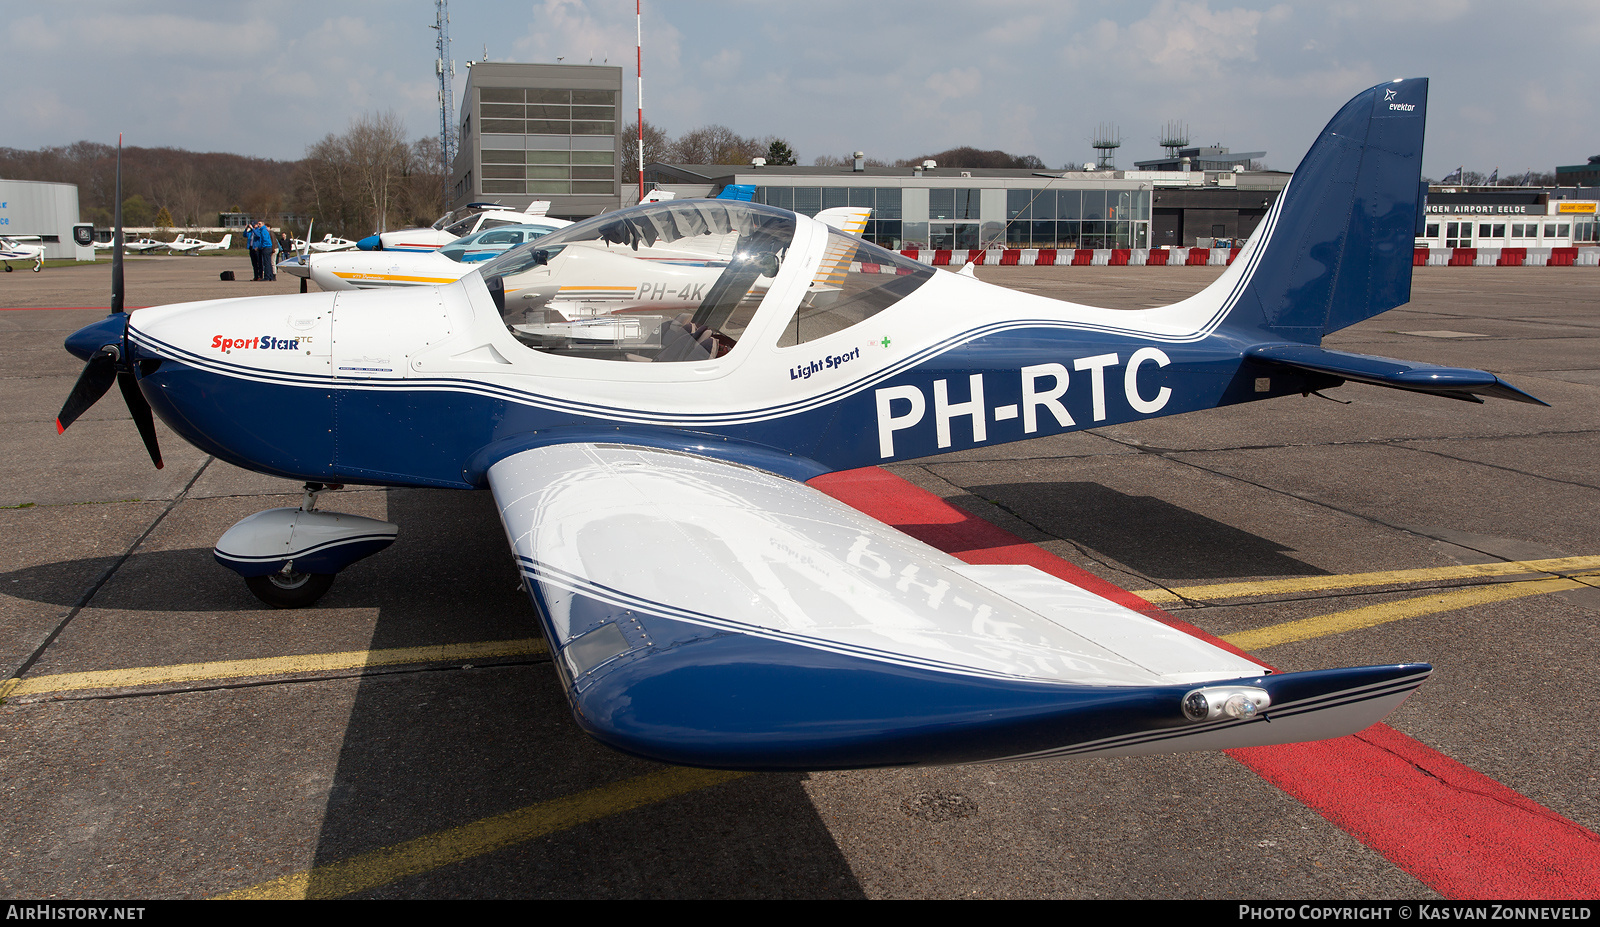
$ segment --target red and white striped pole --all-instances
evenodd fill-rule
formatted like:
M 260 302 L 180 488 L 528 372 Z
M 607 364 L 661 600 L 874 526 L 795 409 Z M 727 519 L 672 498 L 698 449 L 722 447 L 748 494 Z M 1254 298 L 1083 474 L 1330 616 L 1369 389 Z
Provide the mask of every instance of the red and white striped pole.
M 644 197 L 644 139 L 642 113 L 642 17 L 640 8 L 642 0 L 636 0 L 636 29 L 637 33 L 636 56 L 638 118 L 638 164 L 639 198 L 641 202 Z

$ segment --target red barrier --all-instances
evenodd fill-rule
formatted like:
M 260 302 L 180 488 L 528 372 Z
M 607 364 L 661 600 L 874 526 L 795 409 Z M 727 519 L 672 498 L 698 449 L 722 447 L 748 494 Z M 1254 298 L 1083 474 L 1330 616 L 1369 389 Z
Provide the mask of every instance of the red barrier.
M 1422 247 L 1413 249 L 1413 266 L 1427 266 L 1430 248 Z
M 1150 266 L 1164 266 L 1168 264 L 1169 251 L 1166 249 L 1153 249 L 1149 251 L 1146 264 Z
M 1005 266 L 1017 266 L 1020 262 L 1020 249 L 1004 249 L 1001 254 L 1000 265 Z
M 1568 247 L 1564 248 L 1553 248 L 1547 266 L 1574 266 L 1578 251 L 1577 247 Z
M 1056 263 L 1057 253 L 1057 249 L 1040 249 L 1034 266 L 1051 266 Z
M 1071 266 L 1088 266 L 1092 265 L 1094 251 L 1091 249 L 1074 249 Z
M 949 266 L 951 259 L 952 251 L 948 249 L 935 249 L 932 264 L 934 266 Z
M 1130 261 L 1131 253 L 1131 249 L 1112 249 L 1109 261 L 1109 266 L 1128 266 Z
M 901 255 L 914 261 L 918 259 L 920 252 L 915 249 L 907 249 L 899 252 Z
M 1477 248 L 1454 248 L 1447 266 L 1471 266 L 1475 264 L 1477 253 Z
M 1499 257 L 1496 262 L 1496 266 L 1524 266 L 1526 259 L 1526 248 L 1502 248 Z
M 1230 265 L 1238 255 L 1242 249 L 1239 247 L 1232 247 L 1227 260 L 1227 264 Z
M 987 251 L 974 249 L 968 251 L 968 262 L 977 265 L 981 265 L 985 264 Z
M 1186 266 L 1206 266 L 1209 262 L 1210 249 L 1196 247 L 1188 249 L 1188 255 L 1185 262 Z

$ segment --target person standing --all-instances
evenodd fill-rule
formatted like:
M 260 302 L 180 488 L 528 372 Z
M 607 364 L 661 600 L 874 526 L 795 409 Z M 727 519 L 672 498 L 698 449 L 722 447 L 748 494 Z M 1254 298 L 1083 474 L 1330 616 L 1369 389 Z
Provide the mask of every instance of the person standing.
M 263 259 L 261 245 L 261 232 L 264 224 L 260 222 L 254 222 L 246 233 L 246 242 L 251 258 L 253 270 L 253 281 L 258 282 L 264 279 Z
M 277 243 L 271 228 L 262 222 L 261 231 L 261 239 L 263 246 L 263 279 L 267 281 L 276 281 L 274 254 Z

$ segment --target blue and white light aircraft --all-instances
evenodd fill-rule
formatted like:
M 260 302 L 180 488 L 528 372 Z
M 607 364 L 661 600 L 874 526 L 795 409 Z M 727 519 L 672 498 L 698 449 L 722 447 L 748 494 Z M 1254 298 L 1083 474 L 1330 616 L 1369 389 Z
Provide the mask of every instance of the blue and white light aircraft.
M 511 225 L 528 223 L 545 217 L 550 205 L 549 201 L 534 200 L 522 211 L 496 203 L 471 203 L 440 217 L 430 228 L 414 228 L 378 233 L 360 240 L 355 246 L 362 251 L 431 252 L 462 237 L 489 229 Z
M 448 286 L 222 300 L 117 313 L 70 336 L 67 348 L 89 361 L 57 424 L 63 428 L 118 380 L 158 466 L 151 410 L 196 447 L 242 467 L 307 483 L 304 505 L 249 516 L 219 539 L 215 555 L 274 605 L 308 605 L 351 563 L 392 543 L 397 526 L 316 507 L 333 483 L 490 490 L 578 723 L 605 744 L 662 762 L 730 768 L 811 769 L 1172 752 L 1322 739 L 1358 731 L 1392 711 L 1432 670 L 1414 663 L 1279 674 L 1026 566 L 970 566 L 840 504 L 803 481 L 832 471 L 1329 388 L 1348 380 L 1478 402 L 1484 396 L 1538 402 L 1490 373 L 1324 350 L 1321 337 L 1408 301 L 1428 82 L 1416 78 L 1384 84 L 1357 95 L 1331 120 L 1233 265 L 1201 293 L 1168 307 L 1121 312 L 1055 301 L 923 266 L 801 215 L 747 202 L 678 199 L 600 215 L 508 252 Z
M 24 235 L 26 236 L 0 236 L 0 263 L 4 268 L 4 272 L 13 272 L 10 261 L 31 261 L 33 265 L 32 270 L 37 273 L 42 269 L 44 250 L 43 244 L 27 244 L 27 242 L 38 242 L 42 240 L 40 236 Z
M 563 220 L 548 218 L 530 223 L 493 227 L 456 239 L 439 250 L 423 251 L 395 249 L 373 250 L 350 250 L 321 254 L 302 253 L 281 261 L 276 267 L 287 274 L 308 279 L 324 290 L 368 289 L 448 284 L 456 281 L 480 264 L 518 245 L 534 240 L 573 223 Z

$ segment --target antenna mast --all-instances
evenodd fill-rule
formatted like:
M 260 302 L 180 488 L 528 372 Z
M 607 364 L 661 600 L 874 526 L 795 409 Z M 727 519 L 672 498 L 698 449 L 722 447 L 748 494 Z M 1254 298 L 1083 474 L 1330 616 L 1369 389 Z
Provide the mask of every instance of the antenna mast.
M 454 61 L 450 58 L 449 17 L 446 0 L 436 0 L 436 24 L 432 27 L 438 31 L 437 44 L 436 71 L 440 86 L 438 96 L 440 107 L 441 129 L 440 135 L 441 153 L 441 170 L 444 204 L 448 206 L 451 199 L 451 174 L 456 152 L 457 141 L 454 126 L 453 81 L 455 70 Z
M 1097 128 L 1095 137 L 1091 146 L 1098 150 L 1097 167 L 1103 169 L 1114 169 L 1114 150 L 1121 146 L 1120 130 L 1116 126 L 1106 123 L 1102 123 Z
M 1184 123 L 1174 120 L 1167 123 L 1158 144 L 1165 148 L 1169 159 L 1175 161 L 1179 158 L 1181 149 L 1189 146 L 1190 142 L 1188 126 Z

